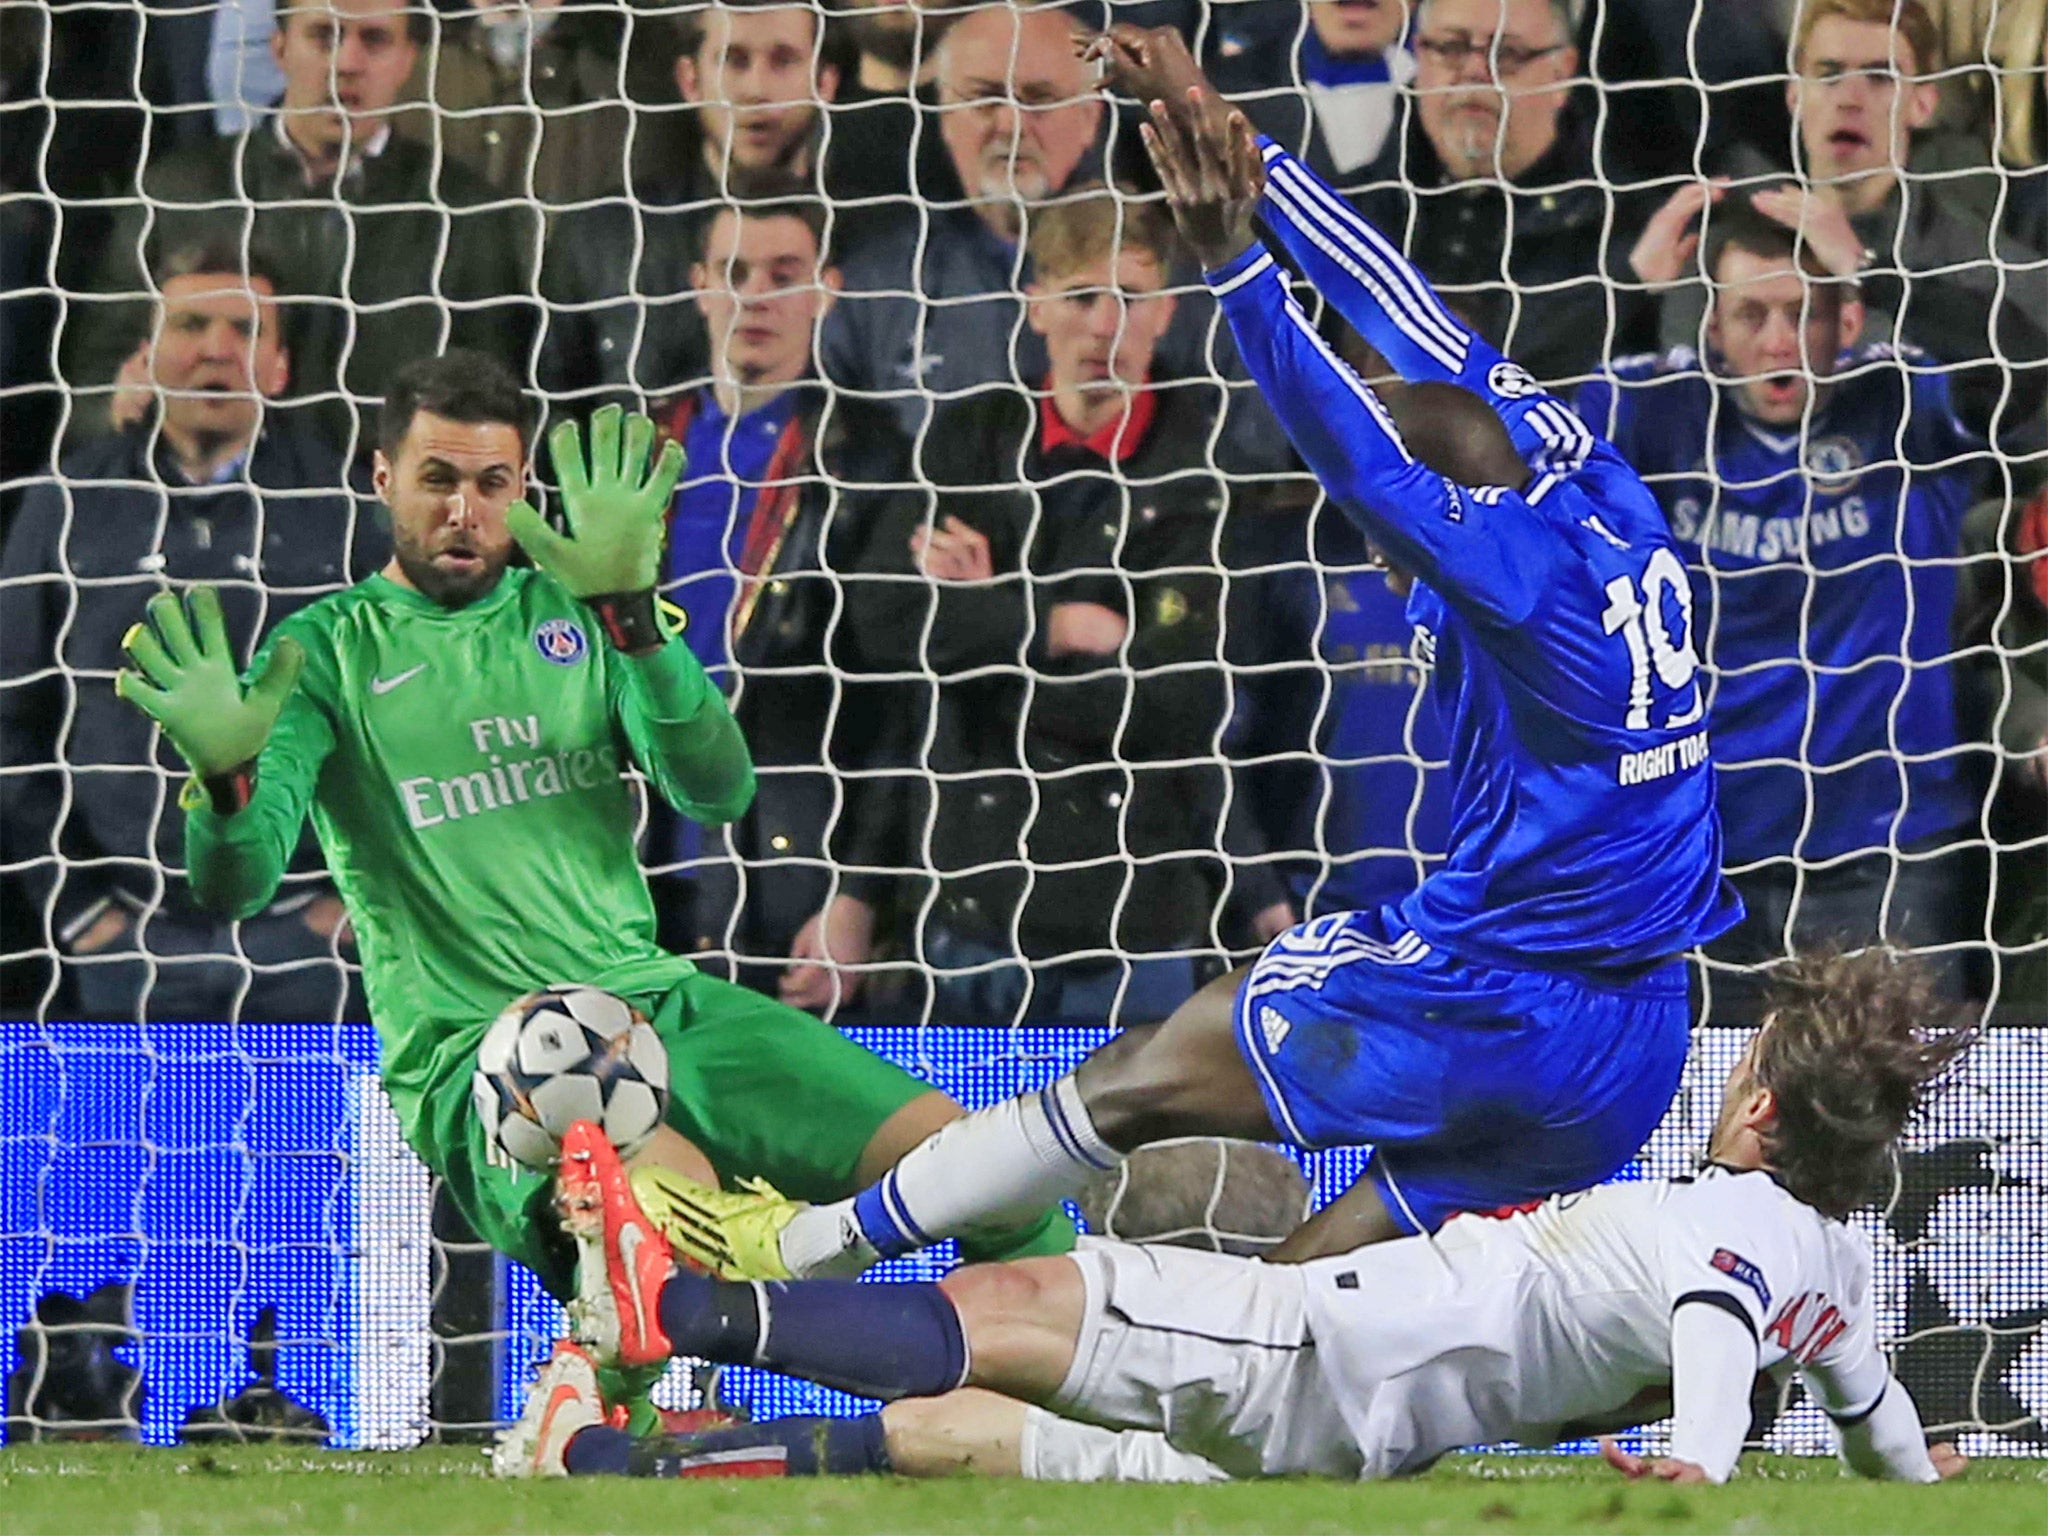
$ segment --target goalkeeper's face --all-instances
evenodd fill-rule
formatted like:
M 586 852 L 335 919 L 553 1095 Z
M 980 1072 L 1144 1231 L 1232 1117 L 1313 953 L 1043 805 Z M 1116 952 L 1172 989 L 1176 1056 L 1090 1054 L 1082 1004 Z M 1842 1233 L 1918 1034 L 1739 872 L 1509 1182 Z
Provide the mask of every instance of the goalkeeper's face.
M 508 564 L 514 543 L 504 524 L 507 507 L 524 493 L 524 448 L 517 428 L 505 422 L 458 422 L 424 410 L 416 414 L 393 459 L 380 450 L 375 454 L 374 487 L 391 513 L 394 556 L 386 574 L 449 609 L 463 606 L 493 591 Z

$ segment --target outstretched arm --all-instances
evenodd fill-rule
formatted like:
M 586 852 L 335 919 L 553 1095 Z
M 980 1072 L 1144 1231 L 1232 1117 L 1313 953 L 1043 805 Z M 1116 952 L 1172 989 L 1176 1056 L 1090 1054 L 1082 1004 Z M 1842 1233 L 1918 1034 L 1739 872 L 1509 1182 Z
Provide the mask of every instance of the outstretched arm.
M 1504 355 L 1455 316 L 1433 290 L 1426 278 L 1334 189 L 1277 144 L 1263 137 L 1258 141 L 1267 172 L 1266 192 L 1258 210 L 1268 231 L 1312 285 L 1409 382 L 1432 380 L 1453 383 L 1480 393 L 1495 408 L 1518 396 L 1501 394 L 1496 384 L 1507 381 L 1515 389 L 1526 375 L 1495 375 Z
M 719 689 L 712 683 L 685 642 L 676 635 L 649 652 L 631 656 L 614 652 L 608 658 L 608 682 L 613 712 L 634 758 L 665 800 L 683 814 L 705 825 L 720 825 L 739 818 L 755 796 L 756 778 L 748 746 Z
M 1497 408 L 1503 401 L 1488 379 L 1503 356 L 1449 311 L 1420 272 L 1337 192 L 1278 145 L 1262 136 L 1257 140 L 1267 176 L 1257 212 L 1268 231 L 1310 283 L 1408 382 L 1447 381 L 1482 393 Z M 1170 27 L 1144 29 L 1122 23 L 1091 44 L 1088 54 L 1103 61 L 1110 82 L 1136 96 L 1148 111 L 1158 102 L 1178 108 L 1187 101 L 1212 125 L 1231 110 L 1194 60 L 1180 34 Z
M 243 919 L 262 911 L 275 896 L 296 846 L 324 763 L 336 743 L 327 710 L 302 688 L 287 700 L 255 764 L 248 800 L 237 810 L 195 775 L 179 800 L 185 812 L 185 853 L 188 880 L 197 901 L 211 911 Z
M 297 687 L 308 656 L 290 634 L 274 637 L 252 664 L 247 682 L 237 673 L 215 589 L 203 586 L 192 589 L 187 604 L 168 591 L 150 599 L 146 619 L 124 635 L 123 648 L 133 666 L 117 675 L 116 692 L 154 720 L 193 771 L 184 793 L 188 878 L 201 905 L 237 918 L 252 916 L 272 899 L 295 845 L 322 765 L 335 738 L 327 710 Z
M 1328 492 L 1398 566 L 1428 581 L 1448 597 L 1511 624 L 1527 618 L 1544 587 L 1551 544 L 1528 536 L 1537 524 L 1512 491 L 1462 489 L 1414 458 L 1382 403 L 1316 332 L 1289 293 L 1276 261 L 1253 237 L 1253 219 L 1265 179 L 1257 145 L 1241 112 L 1208 113 L 1193 90 L 1177 109 L 1156 101 L 1142 131 L 1180 230 L 1202 262 L 1249 370 L 1296 447 Z

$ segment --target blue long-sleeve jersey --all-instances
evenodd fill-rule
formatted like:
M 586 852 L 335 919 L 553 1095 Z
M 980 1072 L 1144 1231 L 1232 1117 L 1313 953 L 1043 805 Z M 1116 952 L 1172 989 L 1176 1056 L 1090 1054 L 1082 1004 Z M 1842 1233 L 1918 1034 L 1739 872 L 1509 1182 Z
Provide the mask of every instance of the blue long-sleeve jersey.
M 1380 401 L 1324 342 L 1293 300 L 1274 256 L 1257 245 L 1209 276 L 1250 370 L 1300 453 L 1334 499 L 1395 562 L 1418 578 L 1407 613 L 1434 651 L 1436 701 L 1449 738 L 1451 834 L 1446 862 L 1401 904 L 1404 920 L 1427 941 L 1490 964 L 1603 972 L 1647 967 L 1720 935 L 1740 919 L 1740 902 L 1720 876 L 1721 848 L 1689 580 L 1657 502 L 1622 458 L 1563 405 L 1449 313 L 1414 269 L 1335 193 L 1269 141 L 1263 222 L 1316 288 L 1407 378 L 1452 381 L 1489 400 L 1535 472 L 1523 489 L 1461 487 L 1412 458 Z
M 1867 343 L 1840 358 L 1831 389 L 1805 426 L 1779 432 L 1749 421 L 1688 350 L 1616 362 L 1609 377 L 1583 386 L 1577 403 L 1585 419 L 1608 432 L 1655 487 L 1692 572 L 1698 628 L 1713 637 L 1710 707 L 1727 856 L 1736 866 L 1793 856 L 1811 860 L 1928 841 L 1969 824 L 1976 810 L 1957 714 L 1950 660 L 1962 520 L 1981 474 L 1983 441 L 1954 415 L 1947 379 L 1916 352 Z

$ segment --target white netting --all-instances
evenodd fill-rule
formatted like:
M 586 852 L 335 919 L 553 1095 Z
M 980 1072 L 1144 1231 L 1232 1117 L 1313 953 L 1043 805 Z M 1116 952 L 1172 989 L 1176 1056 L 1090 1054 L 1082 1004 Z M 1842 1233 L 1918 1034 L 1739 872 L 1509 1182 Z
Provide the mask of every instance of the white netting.
M 506 1411 L 507 1361 L 553 1313 L 453 1227 L 431 1224 L 424 1179 L 380 1111 L 348 939 L 310 850 L 265 916 L 237 926 L 201 914 L 184 894 L 176 757 L 111 696 L 121 637 L 159 589 L 218 584 L 238 645 L 383 558 L 366 479 L 382 389 L 400 363 L 455 343 L 497 354 L 560 415 L 623 398 L 700 446 L 676 519 L 669 589 L 726 681 L 761 768 L 759 808 L 729 832 L 698 834 L 656 814 L 642 832 L 667 942 L 822 1011 L 971 1101 L 1036 1080 L 1090 1038 L 1062 1025 L 1155 1017 L 1294 916 L 1397 898 L 1433 864 L 1446 836 L 1442 741 L 1422 689 L 1429 661 L 1368 553 L 1292 462 L 1190 266 L 1130 269 L 1152 199 L 1130 113 L 1098 102 L 1043 13 L 846 6 L 300 7 L 84 2 L 0 7 L 0 443 L 8 551 L 0 582 L 0 987 L 0 1363 L 17 1366 L 137 1325 L 151 1438 L 248 1380 L 245 1343 L 274 1307 L 279 1381 L 347 1444 L 390 1444 Z M 2048 1275 L 2039 1190 L 2048 1013 L 2048 608 L 2040 379 L 2048 347 L 2048 195 L 2040 8 L 1995 0 L 1936 5 L 1937 69 L 1906 5 L 1570 3 L 1152 0 L 1103 12 L 1184 28 L 1223 87 L 1409 250 L 1463 316 L 1562 392 L 1647 352 L 1587 413 L 1643 462 L 1697 575 L 1696 642 L 1721 694 L 1716 757 L 1750 789 L 1729 866 L 1758 920 L 1696 967 L 1716 1023 L 1751 1019 L 1757 968 L 1792 942 L 1884 936 L 1927 953 L 2000 1022 L 1966 1124 L 1923 1147 L 1893 1314 L 1932 1419 L 2038 1447 Z M 756 307 L 811 307 L 831 403 L 717 428 L 736 401 L 699 394 L 721 349 L 775 372 L 776 321 L 754 336 L 701 260 L 708 242 Z M 1698 268 L 1732 202 L 1761 195 L 1762 218 L 1802 224 L 1792 352 L 1733 328 L 1742 291 L 1723 269 L 1714 326 Z M 1158 391 L 1130 457 L 1102 456 L 1116 425 L 1047 371 L 1127 369 L 1152 343 Z M 219 252 L 274 284 L 289 355 L 241 363 Z M 825 209 L 840 291 L 831 313 L 794 221 L 714 216 L 794 189 Z M 1120 284 L 1129 304 L 1031 296 L 1030 207 L 1074 214 L 1054 288 Z M 1845 269 L 1859 274 L 1873 341 L 1837 370 L 1823 319 Z M 256 453 L 192 424 L 197 395 L 266 395 Z M 1113 263 L 1090 256 L 1080 185 L 1120 182 Z M 138 343 L 197 296 L 217 323 L 141 362 Z M 40 1296 L 110 1286 L 92 1310 L 29 1322 Z M 971 540 L 929 550 L 959 514 L 988 538 L 986 582 Z M 1689 189 L 1707 208 L 1703 247 L 1667 209 Z

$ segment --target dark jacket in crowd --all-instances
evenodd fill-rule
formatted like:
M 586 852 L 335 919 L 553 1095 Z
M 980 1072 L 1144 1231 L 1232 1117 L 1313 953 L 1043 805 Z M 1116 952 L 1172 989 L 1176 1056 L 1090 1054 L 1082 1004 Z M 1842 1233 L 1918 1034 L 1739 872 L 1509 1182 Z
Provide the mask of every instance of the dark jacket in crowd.
M 861 773 L 902 750 L 907 724 L 896 688 L 862 677 L 867 661 L 842 597 L 865 540 L 874 485 L 903 476 L 897 438 L 877 409 L 810 387 L 790 429 L 792 451 L 760 493 L 754 517 L 780 532 L 757 585 L 742 582 L 728 639 L 740 680 L 732 704 L 755 763 L 758 788 L 747 813 L 716 834 L 729 858 L 699 866 L 683 913 L 670 912 L 671 938 L 686 948 L 731 949 L 745 957 L 786 957 L 797 930 L 835 894 L 850 894 L 878 906 L 888 897 L 891 880 L 873 871 L 893 857 L 890 783 Z M 680 441 L 696 399 L 685 398 L 668 414 L 667 430 Z M 658 815 L 649 840 L 657 855 L 674 841 L 667 812 Z
M 2048 864 L 2040 846 L 2048 831 L 2048 488 L 2025 504 L 1998 499 L 1978 505 L 1965 519 L 1956 617 L 1959 702 L 1967 730 L 1977 739 L 1996 742 L 1988 822 L 1997 866 L 1994 937 L 2002 950 L 1997 998 L 2018 1019 L 2036 1022 L 2048 1017 L 2048 951 L 2039 947 L 2048 936 Z
M 421 50 L 407 93 L 421 104 L 394 119 L 397 132 L 476 172 L 509 197 L 537 199 L 545 208 L 581 201 L 623 179 L 627 147 L 633 135 L 632 109 L 620 92 L 621 58 L 636 32 L 623 5 L 598 5 L 510 15 L 553 16 L 539 37 L 508 57 L 495 52 L 491 21 L 481 12 L 444 15 L 439 22 L 437 47 Z
M 374 440 L 374 410 L 394 372 L 407 362 L 461 344 L 499 356 L 524 377 L 532 328 L 539 213 L 531 207 L 489 206 L 501 195 L 477 174 L 394 132 L 379 153 L 353 161 L 336 180 L 309 187 L 300 155 L 281 134 L 276 117 L 266 117 L 247 133 L 181 150 L 142 174 L 145 198 L 124 210 L 94 284 L 101 297 L 74 298 L 64 348 L 72 386 L 104 389 L 148 328 L 148 256 L 222 228 L 245 236 L 278 267 L 282 282 L 281 325 L 291 355 L 292 394 L 316 402 L 300 413 L 353 457 L 365 457 Z
M 389 555 L 385 529 L 343 491 L 340 457 L 320 439 L 290 428 L 265 429 L 247 458 L 220 484 L 187 485 L 167 452 L 153 448 L 154 427 L 141 425 L 91 441 L 64 459 L 60 477 L 33 484 L 6 542 L 0 577 L 8 594 L 0 639 L 0 761 L 11 771 L 0 775 L 0 815 L 8 863 L 36 860 L 31 878 L 39 898 L 56 889 L 51 931 L 62 939 L 83 929 L 110 898 L 140 910 L 164 904 L 192 911 L 183 878 L 183 820 L 174 803 L 186 768 L 145 715 L 113 692 L 114 674 L 127 664 L 120 642 L 156 593 L 206 582 L 217 587 L 238 661 L 246 661 L 257 638 L 289 614 L 377 569 Z M 285 891 L 303 900 L 305 883 Z
M 936 923 L 981 941 L 1008 945 L 1020 903 L 1022 951 L 1035 958 L 1113 947 L 1138 952 L 1179 946 L 1207 935 L 1218 885 L 1222 768 L 1185 761 L 1215 757 L 1227 692 L 1218 658 L 1220 582 L 1214 546 L 1226 491 L 1204 460 L 1212 419 L 1206 390 L 1160 388 L 1155 419 L 1135 453 L 1116 466 L 1079 443 L 1043 449 L 1040 408 L 1027 394 L 994 390 L 948 406 L 921 447 L 921 470 L 935 491 L 894 496 L 879 515 L 849 608 L 870 666 L 930 677 L 918 720 L 931 719 L 928 756 L 921 731 L 910 765 L 929 769 L 936 808 L 923 803 L 923 780 L 909 782 L 899 843 L 905 862 L 937 874 Z M 987 536 L 995 578 L 987 583 L 932 582 L 919 572 L 908 545 L 914 531 L 953 516 Z M 1049 610 L 1066 601 L 1094 601 L 1123 613 L 1130 627 L 1123 655 L 1049 655 L 1045 638 Z
M 1406 128 L 1392 137 L 1373 166 L 1358 175 L 1357 206 L 1416 266 L 1474 328 L 1546 383 L 1588 376 L 1608 357 L 1645 349 L 1655 339 L 1654 307 L 1609 285 L 1627 272 L 1627 258 L 1652 207 L 1641 194 L 1616 194 L 1595 164 L 1591 126 L 1584 111 L 1569 107 L 1559 120 L 1559 136 L 1552 148 L 1514 182 L 1450 180 L 1410 103 Z
M 541 360 L 540 387 L 582 411 L 609 397 L 634 406 L 703 383 L 709 373 L 709 342 L 690 278 L 709 223 L 724 202 L 748 200 L 744 179 L 728 187 L 706 164 L 694 135 L 667 175 L 639 180 L 628 190 L 609 190 L 601 201 L 555 215 L 541 278 L 547 310 Z M 910 174 L 905 146 L 915 119 L 909 103 L 881 101 L 835 109 L 820 158 L 822 184 L 833 203 L 827 242 L 833 254 L 854 250 L 877 223 L 901 219 Z

